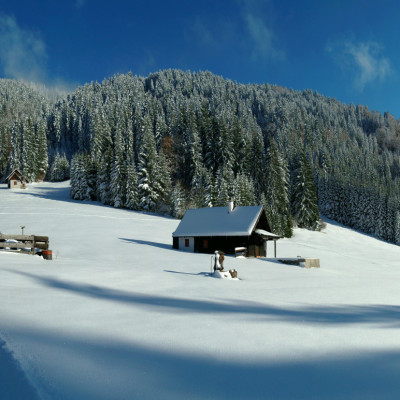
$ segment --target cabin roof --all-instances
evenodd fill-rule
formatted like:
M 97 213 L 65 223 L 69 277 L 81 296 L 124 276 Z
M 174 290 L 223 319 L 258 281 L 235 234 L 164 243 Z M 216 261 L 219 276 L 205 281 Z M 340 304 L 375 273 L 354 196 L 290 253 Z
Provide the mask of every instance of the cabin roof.
M 230 211 L 228 207 L 213 207 L 187 210 L 185 214 L 173 235 L 175 237 L 189 236 L 194 237 L 223 236 L 248 236 L 252 233 L 263 210 L 263 206 L 239 206 Z
M 8 181 L 13 178 L 14 175 L 16 175 L 19 180 L 25 182 L 27 182 L 27 180 L 18 169 L 15 169 L 7 176 L 6 181 Z

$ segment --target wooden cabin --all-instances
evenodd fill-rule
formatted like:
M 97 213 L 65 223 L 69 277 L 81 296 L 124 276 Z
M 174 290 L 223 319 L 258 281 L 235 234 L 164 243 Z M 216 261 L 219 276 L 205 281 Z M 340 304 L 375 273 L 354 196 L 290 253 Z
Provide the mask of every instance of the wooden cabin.
M 267 257 L 267 241 L 274 240 L 275 257 L 276 255 L 276 242 L 281 236 L 273 234 L 263 206 L 241 206 L 234 208 L 232 203 L 227 207 L 217 207 L 193 209 L 187 211 L 173 234 L 173 248 L 184 251 L 206 253 L 212 253 L 218 249 L 226 253 L 235 254 L 235 248 L 244 247 L 247 249 L 247 256 L 254 257 Z
M 13 189 L 25 189 L 28 182 L 28 181 L 22 174 L 19 170 L 15 169 L 10 173 L 6 179 L 8 183 L 8 188 Z

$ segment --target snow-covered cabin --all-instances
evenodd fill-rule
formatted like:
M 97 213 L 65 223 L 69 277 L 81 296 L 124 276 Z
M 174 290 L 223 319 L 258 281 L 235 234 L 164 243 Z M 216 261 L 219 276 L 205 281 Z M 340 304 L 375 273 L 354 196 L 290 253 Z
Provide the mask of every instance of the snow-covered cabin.
M 267 247 L 266 243 L 269 239 L 275 241 L 282 237 L 272 233 L 265 211 L 262 206 L 239 206 L 234 208 L 232 202 L 226 207 L 217 207 L 193 209 L 187 211 L 173 234 L 173 248 L 191 252 L 212 253 L 216 250 L 221 250 L 227 253 L 234 253 L 236 247 L 246 247 L 248 256 L 264 257 L 267 256 Z
M 10 173 L 6 179 L 8 183 L 8 188 L 13 189 L 25 189 L 28 182 L 27 180 L 22 174 L 19 170 L 15 169 Z

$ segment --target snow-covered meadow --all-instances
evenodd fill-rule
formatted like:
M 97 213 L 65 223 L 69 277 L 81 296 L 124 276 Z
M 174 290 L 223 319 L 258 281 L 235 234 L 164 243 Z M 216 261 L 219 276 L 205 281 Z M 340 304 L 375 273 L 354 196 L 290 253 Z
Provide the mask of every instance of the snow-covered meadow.
M 49 235 L 54 260 L 47 261 L 38 256 L 0 252 L 0 399 L 94 399 L 339 399 L 398 399 L 400 389 L 400 248 L 329 222 L 322 233 L 296 229 L 294 238 L 277 241 L 278 257 L 320 257 L 321 269 L 308 269 L 276 263 L 271 260 L 225 258 L 225 267 L 238 269 L 240 281 L 210 278 L 210 255 L 179 252 L 172 249 L 172 233 L 180 222 L 170 218 L 106 207 L 97 203 L 70 201 L 68 183 L 29 185 L 27 190 L 10 191 L 0 184 L 0 232 L 19 233 L 24 225 L 26 234 Z

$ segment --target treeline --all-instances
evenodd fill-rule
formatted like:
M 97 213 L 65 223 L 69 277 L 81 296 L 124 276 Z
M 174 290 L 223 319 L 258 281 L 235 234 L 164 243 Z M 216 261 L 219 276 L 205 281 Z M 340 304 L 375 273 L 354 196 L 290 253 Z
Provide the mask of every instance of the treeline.
M 180 217 L 187 208 L 226 205 L 230 197 L 239 205 L 264 204 L 275 232 L 290 236 L 293 224 L 314 229 L 318 228 L 319 212 L 338 221 L 400 245 L 399 219 L 400 179 L 399 151 L 400 147 L 400 124 L 392 115 L 370 112 L 367 107 L 342 104 L 311 91 L 298 92 L 271 85 L 241 85 L 206 72 L 193 73 L 176 70 L 157 72 L 145 78 L 130 74 L 116 76 L 101 83 L 91 83 L 79 88 L 71 95 L 57 102 L 48 100 L 38 92 L 13 81 L 1 81 L 0 148 L 0 172 L 4 177 L 12 168 L 18 168 L 32 179 L 45 171 L 49 180 L 62 180 L 71 177 L 71 196 L 76 199 L 92 199 L 117 207 L 163 212 Z M 48 143 L 43 143 L 43 130 Z

